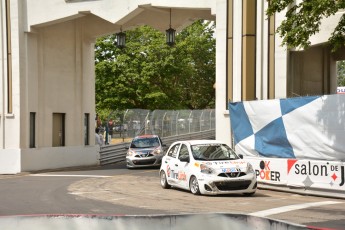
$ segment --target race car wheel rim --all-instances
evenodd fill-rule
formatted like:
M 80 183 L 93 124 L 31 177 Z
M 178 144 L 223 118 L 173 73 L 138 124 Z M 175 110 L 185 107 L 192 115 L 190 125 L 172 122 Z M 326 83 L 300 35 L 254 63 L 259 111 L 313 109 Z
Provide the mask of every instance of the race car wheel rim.
M 164 172 L 161 172 L 161 185 L 164 186 L 165 186 L 166 182 L 166 176 Z
M 196 177 L 193 176 L 191 179 L 190 184 L 190 189 L 193 194 L 200 194 L 199 185 L 197 180 Z

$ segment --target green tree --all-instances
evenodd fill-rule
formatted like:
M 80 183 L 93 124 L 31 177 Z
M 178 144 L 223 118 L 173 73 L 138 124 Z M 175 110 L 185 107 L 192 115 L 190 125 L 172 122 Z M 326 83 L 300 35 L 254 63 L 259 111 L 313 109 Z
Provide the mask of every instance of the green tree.
M 345 61 L 338 61 L 337 64 L 337 74 L 338 76 L 337 80 L 338 78 L 337 86 L 345 86 Z
M 184 61 L 179 72 L 181 81 L 181 87 L 182 91 L 181 94 L 184 107 L 191 109 L 195 109 L 214 108 L 215 102 L 215 91 L 213 87 L 215 80 L 215 39 L 213 33 L 215 26 L 213 22 L 209 22 L 197 21 L 191 26 L 182 31 L 178 36 L 176 48 L 176 55 L 179 59 Z
M 213 23 L 199 20 L 188 27 L 176 36 L 176 46 L 168 47 L 165 43 L 165 35 L 159 31 L 147 26 L 142 26 L 126 32 L 126 48 L 121 49 L 116 47 L 114 34 L 98 39 L 95 46 L 96 82 L 96 111 L 105 110 L 120 110 L 133 108 L 150 109 L 195 109 L 214 108 L 215 98 L 213 86 L 215 79 L 215 39 L 213 35 L 214 27 Z
M 306 48 L 310 46 L 309 38 L 320 30 L 321 19 L 329 17 L 336 14 L 339 10 L 343 10 L 345 7 L 345 0 L 304 0 L 297 4 L 293 4 L 297 1 L 291 0 L 267 0 L 269 3 L 269 7 L 266 14 L 270 16 L 275 13 L 280 12 L 286 9 L 287 10 L 286 17 L 278 27 L 277 31 L 283 39 L 282 45 L 285 45 L 289 48 Z M 329 38 L 329 42 L 332 47 L 333 52 L 334 51 L 345 45 L 345 15 L 342 15 L 341 19 Z

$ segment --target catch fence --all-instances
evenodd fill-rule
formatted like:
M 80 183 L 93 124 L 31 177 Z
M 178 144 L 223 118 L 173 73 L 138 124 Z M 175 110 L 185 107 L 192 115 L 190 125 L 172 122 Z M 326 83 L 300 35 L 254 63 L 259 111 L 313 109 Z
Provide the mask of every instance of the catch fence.
M 113 111 L 108 117 L 104 128 L 103 127 L 106 144 L 115 144 L 118 142 L 126 142 L 138 135 L 153 134 L 159 135 L 161 138 L 166 137 L 211 130 L 215 129 L 215 109 L 195 110 L 154 110 L 154 111 L 139 109 L 129 109 L 124 111 Z

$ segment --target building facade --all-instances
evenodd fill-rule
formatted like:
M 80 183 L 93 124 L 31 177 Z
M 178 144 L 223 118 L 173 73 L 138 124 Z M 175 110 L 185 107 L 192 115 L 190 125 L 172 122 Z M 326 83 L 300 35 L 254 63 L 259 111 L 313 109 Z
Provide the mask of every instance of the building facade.
M 231 131 L 228 108 L 228 101 L 255 100 L 281 98 L 303 95 L 336 93 L 335 62 L 344 59 L 344 52 L 332 53 L 325 43 L 341 14 L 324 21 L 321 32 L 312 38 L 312 48 L 306 51 L 292 51 L 280 46 L 282 39 L 273 32 L 284 18 L 284 13 L 268 18 L 265 14 L 268 1 L 248 0 L 143 0 L 126 1 L 112 0 L 1 0 L 0 8 L 1 38 L 0 36 L 1 66 L 0 159 L 0 174 L 13 174 L 25 171 L 98 164 L 98 148 L 94 142 L 95 96 L 94 46 L 97 37 L 130 29 L 140 25 L 149 25 L 164 32 L 169 26 L 171 17 L 171 26 L 178 31 L 198 19 L 216 20 L 216 138 L 231 144 Z
M 286 12 L 282 12 L 271 17 L 264 14 L 268 6 L 268 1 L 246 0 L 229 0 L 227 1 L 217 1 L 217 45 L 216 114 L 216 138 L 228 142 L 232 142 L 229 120 L 228 102 L 274 99 L 300 96 L 334 94 L 337 89 L 336 62 L 345 59 L 343 48 L 333 54 L 327 44 L 328 38 L 344 12 L 340 12 L 335 15 L 322 21 L 320 32 L 311 37 L 311 47 L 307 50 L 290 50 L 281 46 L 282 38 L 275 31 L 284 18 Z

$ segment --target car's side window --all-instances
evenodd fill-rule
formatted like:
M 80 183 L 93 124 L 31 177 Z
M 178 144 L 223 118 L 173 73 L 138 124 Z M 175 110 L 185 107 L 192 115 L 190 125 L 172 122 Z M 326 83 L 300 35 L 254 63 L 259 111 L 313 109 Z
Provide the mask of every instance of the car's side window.
M 183 158 L 185 159 L 189 157 L 188 147 L 187 146 L 183 144 L 180 149 L 179 157 L 177 158 L 181 159 Z
M 171 147 L 167 155 L 171 157 L 176 158 L 179 146 L 181 145 L 179 144 L 174 145 L 172 148 Z

